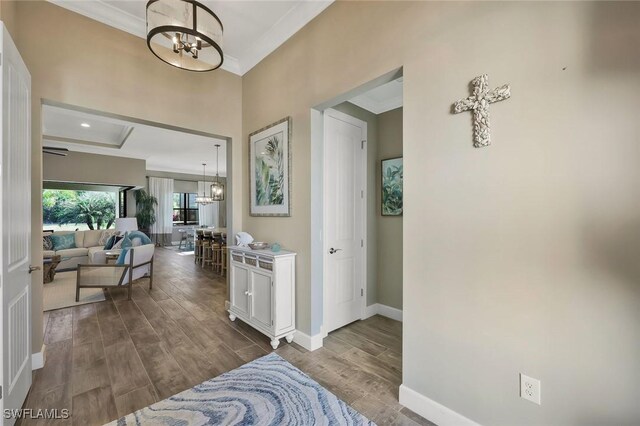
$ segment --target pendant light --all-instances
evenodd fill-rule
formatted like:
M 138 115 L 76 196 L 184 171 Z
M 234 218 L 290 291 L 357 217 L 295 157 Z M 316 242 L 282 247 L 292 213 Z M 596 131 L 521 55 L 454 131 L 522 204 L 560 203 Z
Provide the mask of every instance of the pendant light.
M 161 60 L 180 69 L 199 72 L 215 70 L 221 66 L 223 62 L 222 42 L 223 34 L 223 26 L 219 18 L 206 6 L 195 0 L 149 0 L 146 6 L 147 45 L 151 52 Z
M 210 197 L 212 201 L 224 201 L 224 186 L 219 180 L 219 151 L 220 145 L 216 143 L 216 175 L 215 180 L 210 186 Z
M 203 192 L 201 195 L 197 194 L 195 199 L 195 203 L 199 205 L 207 205 L 212 203 L 213 201 L 210 196 L 206 196 L 204 188 L 206 188 L 206 176 L 205 172 L 206 168 L 206 163 L 202 163 L 203 167 Z

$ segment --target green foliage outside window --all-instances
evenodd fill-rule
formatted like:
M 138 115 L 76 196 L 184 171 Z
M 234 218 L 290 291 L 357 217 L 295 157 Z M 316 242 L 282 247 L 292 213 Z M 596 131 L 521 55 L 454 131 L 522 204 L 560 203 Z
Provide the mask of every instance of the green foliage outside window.
M 45 189 L 43 192 L 43 221 L 45 225 L 53 225 L 59 227 L 66 225 L 86 225 L 90 230 L 99 229 L 107 229 L 113 226 L 116 216 L 116 193 L 106 192 L 63 190 L 57 190 Z

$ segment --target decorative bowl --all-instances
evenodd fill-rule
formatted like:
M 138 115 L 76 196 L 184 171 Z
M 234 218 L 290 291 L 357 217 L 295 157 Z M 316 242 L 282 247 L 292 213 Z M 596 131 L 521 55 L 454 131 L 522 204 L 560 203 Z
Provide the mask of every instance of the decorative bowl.
M 269 244 L 266 242 L 253 242 L 248 244 L 248 246 L 253 250 L 262 250 L 268 248 Z

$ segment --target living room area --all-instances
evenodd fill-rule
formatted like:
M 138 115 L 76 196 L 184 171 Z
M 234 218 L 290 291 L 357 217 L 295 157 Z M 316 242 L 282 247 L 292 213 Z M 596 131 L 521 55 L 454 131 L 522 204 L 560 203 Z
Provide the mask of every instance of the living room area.
M 160 247 L 164 247 L 220 274 L 224 273 L 222 248 L 226 243 L 227 204 L 224 195 L 227 187 L 226 166 L 226 140 L 199 132 L 194 132 L 71 106 L 58 104 L 43 106 L 42 128 L 43 140 L 42 159 L 43 169 L 42 194 L 43 312 L 106 300 L 109 287 L 118 287 L 131 293 L 133 281 L 144 279 L 152 286 L 154 252 Z M 204 254 L 196 233 L 203 235 L 204 229 L 212 238 L 211 249 Z

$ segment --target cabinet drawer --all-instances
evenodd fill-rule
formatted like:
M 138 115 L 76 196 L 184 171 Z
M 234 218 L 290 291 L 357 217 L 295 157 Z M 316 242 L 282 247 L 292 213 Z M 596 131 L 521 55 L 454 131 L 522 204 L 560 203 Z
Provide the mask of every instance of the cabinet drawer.
M 236 252 L 232 251 L 231 254 L 232 261 L 240 263 L 244 263 L 244 254 L 241 252 Z
M 264 258 L 260 258 L 259 256 L 258 261 L 258 267 L 265 270 L 269 271 L 273 271 L 273 263 L 274 263 L 272 259 Z

